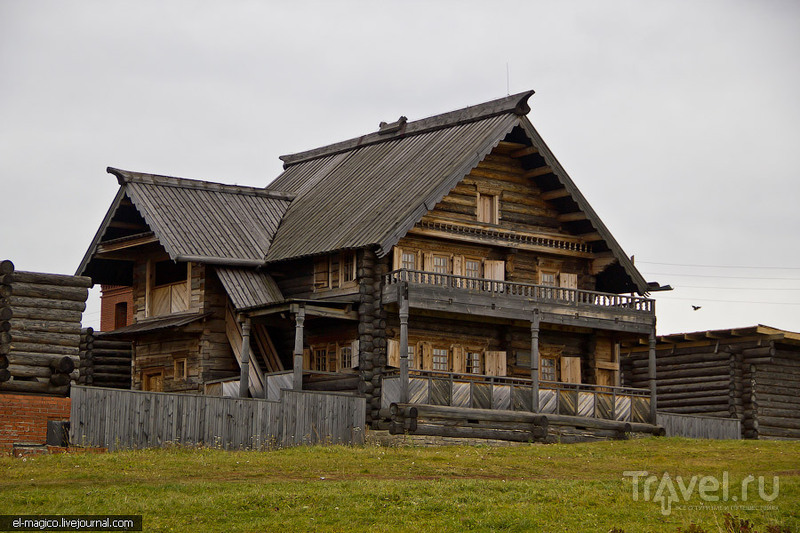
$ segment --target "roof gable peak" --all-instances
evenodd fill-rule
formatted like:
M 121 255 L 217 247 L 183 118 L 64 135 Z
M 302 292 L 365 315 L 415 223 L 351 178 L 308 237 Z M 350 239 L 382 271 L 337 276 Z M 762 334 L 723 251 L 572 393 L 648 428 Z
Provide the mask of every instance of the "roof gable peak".
M 397 122 L 389 123 L 381 122 L 378 131 L 359 137 L 307 151 L 280 156 L 285 168 L 299 163 L 348 151 L 365 146 L 460 125 L 506 114 L 512 114 L 520 116 L 526 115 L 530 110 L 527 100 L 535 93 L 532 89 L 524 92 L 472 106 L 410 122 L 403 115 Z

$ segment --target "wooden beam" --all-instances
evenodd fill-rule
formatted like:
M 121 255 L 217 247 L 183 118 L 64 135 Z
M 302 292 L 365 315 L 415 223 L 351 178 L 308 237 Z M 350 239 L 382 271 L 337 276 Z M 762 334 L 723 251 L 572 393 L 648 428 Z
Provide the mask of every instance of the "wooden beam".
M 511 153 L 524 149 L 528 146 L 521 143 L 505 141 L 500 141 L 497 146 L 496 151 L 502 153 Z
M 587 242 L 595 241 L 599 241 L 603 240 L 603 237 L 597 232 L 590 232 L 592 233 L 581 234 L 577 236 Z
M 543 166 L 530 170 L 523 174 L 523 178 L 533 178 L 548 174 L 553 172 L 551 167 L 547 166 Z
M 570 196 L 570 192 L 565 188 L 561 188 L 553 190 L 544 192 L 540 194 L 540 197 L 545 200 L 550 200 Z
M 527 147 L 520 149 L 510 153 L 510 157 L 515 158 L 519 158 L 539 153 L 539 149 L 534 146 L 527 146 Z
M 587 218 L 585 213 L 581 211 L 577 211 L 579 212 L 575 212 L 560 214 L 556 217 L 559 222 L 567 222 L 584 220 Z
M 149 227 L 145 225 L 139 223 L 135 223 L 116 220 L 112 220 L 109 224 L 109 227 L 124 229 L 138 230 L 142 233 L 149 231 Z
M 111 252 L 158 242 L 158 240 L 153 233 L 148 233 L 150 234 L 139 236 L 134 238 L 114 241 L 106 243 L 102 243 L 98 244 L 97 251 L 98 254 L 108 253 Z

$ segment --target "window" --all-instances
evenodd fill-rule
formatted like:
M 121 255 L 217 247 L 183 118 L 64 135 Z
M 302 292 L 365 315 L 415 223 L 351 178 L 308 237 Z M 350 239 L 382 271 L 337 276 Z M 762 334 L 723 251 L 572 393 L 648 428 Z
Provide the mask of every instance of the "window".
M 403 252 L 402 255 L 401 268 L 409 270 L 416 270 L 416 254 L 412 252 Z
M 339 359 L 341 368 L 351 368 L 353 365 L 352 350 L 352 346 L 344 346 L 340 348 L 340 357 Z
M 481 361 L 481 354 L 478 352 L 467 352 L 466 357 L 466 372 L 474 374 L 482 374 Z
M 433 370 L 446 372 L 449 370 L 448 357 L 448 350 L 444 349 L 433 348 L 432 354 Z
M 482 222 L 492 224 L 499 224 L 498 216 L 499 212 L 498 205 L 498 198 L 496 195 L 484 194 L 478 194 L 477 218 L 478 222 Z
M 407 353 L 408 355 L 408 368 L 416 368 L 414 360 L 415 350 L 414 346 L 410 345 L 409 344 Z
M 334 254 L 316 258 L 314 265 L 314 287 L 315 291 L 331 289 L 335 289 L 348 286 L 354 286 L 357 278 L 357 268 L 356 255 L 355 251 L 347 251 L 340 254 Z
M 471 278 L 481 278 L 481 262 L 478 260 L 465 259 L 465 276 Z
M 356 281 L 356 257 L 354 251 L 342 252 L 341 263 L 341 286 L 348 282 Z
M 188 263 L 178 263 L 169 260 L 156 262 L 154 266 L 154 286 L 158 287 L 174 283 L 183 282 L 187 282 L 188 272 Z
M 128 309 L 127 302 L 119 302 L 115 304 L 114 323 L 114 329 L 117 329 L 126 326 L 127 324 Z
M 313 361 L 313 369 L 319 371 L 327 371 L 327 348 L 318 348 L 313 351 L 314 356 Z
M 174 374 L 173 379 L 178 380 L 185 380 L 187 377 L 187 362 L 186 358 L 183 358 L 174 360 Z
M 449 274 L 449 257 L 445 256 L 437 255 L 433 255 L 433 272 L 440 274 Z
M 556 287 L 556 273 L 552 272 L 540 271 L 540 284 L 549 287 Z M 556 295 L 554 290 L 546 289 L 542 291 L 541 297 L 546 298 L 554 298 Z
M 556 368 L 556 362 L 555 358 L 540 358 L 540 379 L 547 381 L 557 381 Z

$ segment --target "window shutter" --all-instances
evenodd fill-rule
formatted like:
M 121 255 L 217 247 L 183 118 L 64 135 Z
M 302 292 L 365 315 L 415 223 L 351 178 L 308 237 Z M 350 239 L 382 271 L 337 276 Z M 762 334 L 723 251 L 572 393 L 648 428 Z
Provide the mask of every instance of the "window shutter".
M 401 247 L 395 246 L 393 249 L 393 266 L 392 270 L 398 270 L 402 268 L 402 256 L 403 252 Z
M 399 368 L 400 364 L 399 360 L 400 356 L 399 352 L 400 344 L 398 340 L 392 339 L 387 339 L 387 364 L 392 367 Z
M 432 344 L 428 342 L 420 342 L 420 356 L 421 354 L 420 368 L 427 370 L 433 370 L 432 359 Z
M 453 275 L 458 276 L 464 276 L 464 257 L 460 255 L 455 255 L 453 258 Z
M 563 272 L 559 274 L 560 286 L 564 288 L 577 289 L 577 274 L 571 273 L 563 273 Z
M 303 351 L 303 368 L 307 370 L 311 370 L 312 369 L 311 360 L 311 349 L 307 348 L 306 347 Z
M 359 340 L 354 340 L 352 343 L 352 363 L 351 368 L 355 368 L 359 366 Z
M 433 252 L 423 252 L 423 270 L 429 272 L 434 272 Z
M 499 281 L 505 281 L 505 262 L 501 260 L 486 260 L 484 264 L 485 276 L 486 278 Z M 503 284 L 491 284 L 495 286 L 491 289 L 501 292 L 503 291 Z
M 466 373 L 466 368 L 465 351 L 462 345 L 451 345 L 452 357 L 452 372 L 457 373 Z
M 505 351 L 485 351 L 485 371 L 486 375 L 499 376 L 507 376 L 507 357 Z
M 581 383 L 581 362 L 580 357 L 565 357 L 561 356 L 561 381 L 567 383 L 572 383 L 577 384 Z

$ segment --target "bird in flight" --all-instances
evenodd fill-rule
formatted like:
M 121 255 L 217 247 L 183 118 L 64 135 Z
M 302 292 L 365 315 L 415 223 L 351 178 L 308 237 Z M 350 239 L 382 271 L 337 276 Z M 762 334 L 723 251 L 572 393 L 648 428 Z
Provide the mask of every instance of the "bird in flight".
M 693 305 L 691 306 L 694 311 L 696 311 L 700 309 L 701 309 L 702 306 L 699 306 Z

